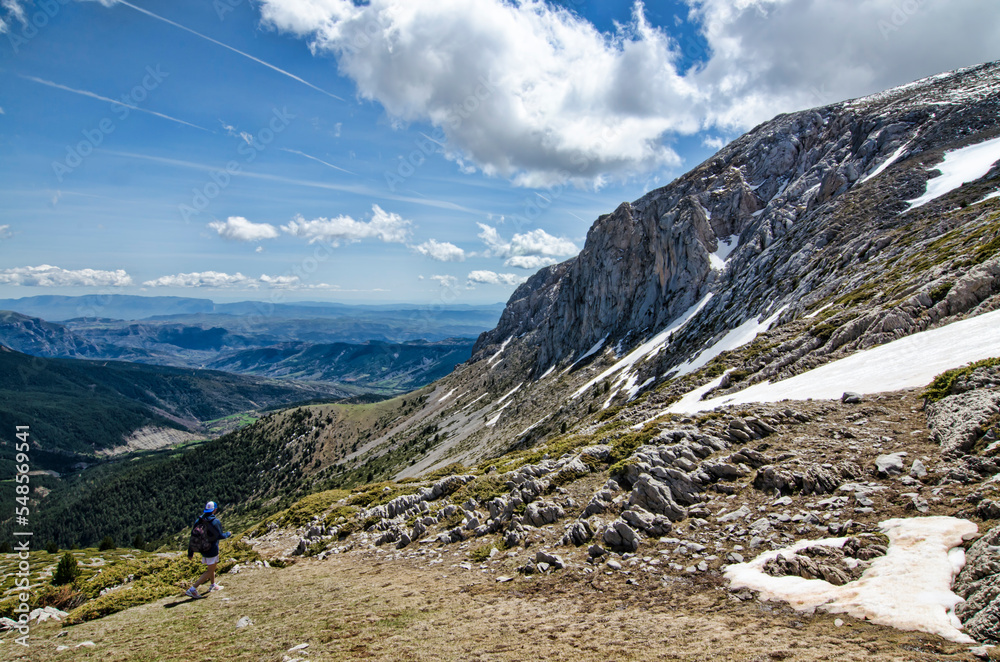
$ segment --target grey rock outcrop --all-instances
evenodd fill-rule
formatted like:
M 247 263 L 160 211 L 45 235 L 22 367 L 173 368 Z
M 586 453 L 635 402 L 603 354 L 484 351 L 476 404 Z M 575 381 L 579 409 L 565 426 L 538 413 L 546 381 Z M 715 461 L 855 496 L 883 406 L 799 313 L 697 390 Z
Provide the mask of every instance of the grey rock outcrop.
M 966 553 L 966 564 L 955 580 L 953 590 L 966 600 L 956 606 L 955 612 L 970 635 L 980 641 L 993 644 L 1000 644 L 1000 526 L 992 529 L 975 542 Z

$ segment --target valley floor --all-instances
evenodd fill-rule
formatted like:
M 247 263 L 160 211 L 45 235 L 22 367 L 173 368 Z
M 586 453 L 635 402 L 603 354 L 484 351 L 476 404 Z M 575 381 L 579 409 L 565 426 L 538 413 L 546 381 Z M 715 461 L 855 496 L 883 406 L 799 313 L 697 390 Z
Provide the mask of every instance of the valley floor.
M 226 588 L 196 602 L 180 595 L 62 630 L 48 622 L 34 629 L 30 651 L 22 655 L 10 636 L 0 647 L 4 660 L 98 660 L 102 662 L 148 660 L 573 660 L 745 660 L 972 660 L 967 647 L 924 634 L 898 631 L 845 617 L 838 628 L 833 614 L 800 615 L 784 606 L 741 599 L 717 585 L 711 577 L 678 578 L 667 586 L 653 576 L 589 573 L 577 565 L 561 573 L 497 583 L 498 571 L 459 568 L 466 554 L 443 547 L 442 562 L 430 570 L 425 559 L 364 551 L 331 556 L 322 562 L 308 558 L 285 570 L 255 569 L 220 578 Z M 253 624 L 238 629 L 237 620 L 247 616 Z M 303 642 L 309 647 L 289 652 Z M 499 565 L 515 565 L 513 557 Z

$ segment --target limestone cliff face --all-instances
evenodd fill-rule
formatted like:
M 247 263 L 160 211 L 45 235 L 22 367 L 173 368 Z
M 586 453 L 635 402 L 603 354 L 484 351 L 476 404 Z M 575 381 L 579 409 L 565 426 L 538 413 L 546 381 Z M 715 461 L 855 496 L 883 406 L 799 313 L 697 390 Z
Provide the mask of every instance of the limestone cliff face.
M 777 117 L 746 134 L 679 179 L 596 220 L 578 257 L 540 271 L 514 292 L 497 327 L 479 337 L 472 359 L 497 351 L 495 346 L 512 337 L 533 355 L 528 370 L 536 375 L 554 364 L 578 356 L 603 339 L 623 350 L 667 325 L 711 292 L 711 301 L 684 333 L 688 352 L 750 318 L 788 305 L 783 322 L 801 315 L 809 305 L 840 289 L 852 290 L 878 274 L 865 273 L 864 264 L 887 252 L 907 250 L 899 244 L 900 228 L 934 210 L 938 202 L 909 214 L 907 201 L 922 194 L 931 169 L 945 150 L 995 137 L 1000 131 L 1000 64 L 992 63 L 932 78 L 869 97 Z M 910 309 L 883 311 L 852 331 L 851 343 L 870 333 L 869 345 L 926 326 L 921 301 L 912 301 Z

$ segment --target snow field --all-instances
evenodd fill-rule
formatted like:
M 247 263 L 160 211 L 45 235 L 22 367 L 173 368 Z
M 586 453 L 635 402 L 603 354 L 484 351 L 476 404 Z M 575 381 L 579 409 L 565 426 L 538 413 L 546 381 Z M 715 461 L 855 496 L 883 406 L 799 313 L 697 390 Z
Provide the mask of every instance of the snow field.
M 734 588 L 749 588 L 760 592 L 761 599 L 787 601 L 795 610 L 810 611 L 818 608 L 831 613 L 846 613 L 853 617 L 900 629 L 927 632 L 960 643 L 974 643 L 973 639 L 960 630 L 961 625 L 954 613 L 954 606 L 963 600 L 951 591 L 952 582 L 965 563 L 964 551 L 958 545 L 976 535 L 978 526 L 967 520 L 950 517 L 920 517 L 886 520 L 879 525 L 890 540 L 887 554 L 874 560 L 859 579 L 838 587 L 818 578 L 809 580 L 796 576 L 773 577 L 762 571 L 766 562 L 780 555 L 787 557 L 808 546 L 821 545 L 841 547 L 847 538 L 801 541 L 790 547 L 763 553 L 750 562 L 728 566 L 724 574 Z
M 701 397 L 721 382 L 721 378 L 690 392 L 666 410 L 670 413 L 692 414 L 725 406 L 786 400 L 837 399 L 846 391 L 868 394 L 925 386 L 941 373 L 974 361 L 1000 356 L 1000 311 L 994 311 L 941 327 L 917 333 L 883 345 L 866 350 L 779 382 L 761 382 L 736 393 L 702 401 Z

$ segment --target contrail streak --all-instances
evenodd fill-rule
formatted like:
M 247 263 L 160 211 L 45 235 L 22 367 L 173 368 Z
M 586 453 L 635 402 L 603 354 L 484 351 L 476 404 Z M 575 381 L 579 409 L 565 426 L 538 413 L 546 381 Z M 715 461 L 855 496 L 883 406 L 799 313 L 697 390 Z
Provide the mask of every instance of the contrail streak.
M 141 112 L 156 116 L 174 122 L 211 133 L 209 129 L 154 111 L 134 106 L 119 100 L 108 98 L 89 91 L 72 88 L 50 81 L 31 76 L 20 75 L 21 78 L 54 88 L 111 103 L 116 104 Z
M 349 174 L 355 175 L 356 173 L 350 171 L 334 165 L 318 158 L 297 150 L 288 149 L 284 148 L 280 148 L 280 150 L 290 153 L 297 154 L 306 158 L 316 161 L 329 167 Z
M 291 73 L 235 48 L 191 29 L 187 27 L 132 4 L 124 0 L 118 0 L 117 4 L 122 4 L 142 13 L 195 35 L 201 38 L 231 51 L 269 68 L 281 74 L 291 78 L 315 90 L 340 101 L 344 101 L 343 98 L 328 92 Z

